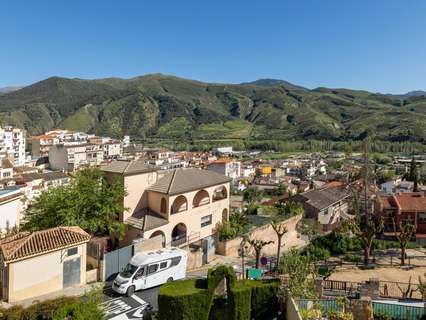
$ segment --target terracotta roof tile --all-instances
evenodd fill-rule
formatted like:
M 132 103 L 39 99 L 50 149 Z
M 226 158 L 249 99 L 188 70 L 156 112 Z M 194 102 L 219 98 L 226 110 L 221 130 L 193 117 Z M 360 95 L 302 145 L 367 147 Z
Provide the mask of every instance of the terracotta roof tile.
M 156 183 L 150 186 L 147 190 L 171 195 L 179 194 L 207 187 L 230 182 L 232 179 L 224 175 L 212 171 L 195 169 L 189 168 L 191 169 L 176 169 L 167 174 L 156 182 Z
M 21 232 L 15 235 L 0 240 L 0 250 L 2 251 L 5 262 L 10 262 L 27 258 L 33 256 L 61 249 L 75 245 L 87 242 L 90 240 L 90 235 L 88 234 L 79 227 L 58 227 L 45 230 L 37 231 L 32 233 L 28 232 Z
M 422 192 L 412 192 L 408 193 L 403 193 L 394 195 L 394 199 L 396 200 L 402 211 L 419 212 L 426 212 L 426 194 Z

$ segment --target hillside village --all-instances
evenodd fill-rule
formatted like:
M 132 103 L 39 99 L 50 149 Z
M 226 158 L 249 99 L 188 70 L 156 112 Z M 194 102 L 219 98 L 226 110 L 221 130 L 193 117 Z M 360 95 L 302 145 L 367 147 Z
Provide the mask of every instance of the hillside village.
M 236 151 L 231 147 L 220 147 L 204 152 L 192 152 L 148 147 L 132 142 L 128 135 L 119 140 L 87 133 L 57 129 L 32 137 L 23 129 L 3 126 L 0 130 L 0 218 L 1 286 L 2 300 L 8 304 L 31 304 L 43 297 L 58 297 L 95 283 L 117 286 L 114 278 L 135 254 L 178 247 L 188 252 L 187 271 L 195 276 L 203 275 L 207 269 L 224 263 L 233 266 L 239 278 L 250 277 L 277 277 L 281 259 L 295 250 L 309 253 L 319 270 L 327 270 L 321 279 L 320 299 L 338 293 L 348 294 L 346 285 L 357 281 L 364 286 L 374 280 L 379 287 L 372 296 L 369 290 L 360 294 L 374 298 L 413 298 L 422 295 L 417 291 L 403 293 L 419 283 L 417 279 L 426 271 L 426 253 L 422 247 L 426 242 L 426 155 L 405 155 L 365 154 L 358 152 L 296 153 L 282 156 L 257 150 Z M 104 187 L 120 186 L 124 189 L 117 195 L 113 211 L 104 226 L 93 228 L 82 223 L 71 224 L 66 220 L 50 221 L 46 229 L 36 216 L 44 206 L 50 194 L 67 187 L 78 189 L 79 181 L 92 175 L 102 179 Z M 341 231 L 360 217 L 353 204 L 357 199 L 374 220 L 380 219 L 384 224 L 371 235 L 375 249 L 368 248 L 368 255 L 361 250 L 334 249 L 323 244 L 344 234 L 339 243 L 364 235 L 362 230 Z M 400 294 L 384 292 L 380 280 L 389 281 L 388 272 L 394 272 L 395 286 L 402 288 Z M 406 224 L 414 226 L 404 245 L 403 257 L 399 253 Z M 372 277 L 369 269 L 360 268 L 363 264 L 381 270 Z M 303 304 L 295 296 L 294 308 Z M 113 226 L 119 226 L 120 231 L 112 232 Z M 282 272 L 278 277 L 286 282 Z M 257 248 L 255 240 L 262 242 Z

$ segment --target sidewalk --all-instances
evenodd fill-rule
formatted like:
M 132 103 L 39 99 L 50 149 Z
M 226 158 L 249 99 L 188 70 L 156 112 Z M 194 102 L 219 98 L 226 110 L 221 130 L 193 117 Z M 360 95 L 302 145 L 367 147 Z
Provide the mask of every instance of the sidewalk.
M 191 270 L 187 272 L 187 277 L 206 277 L 209 269 L 219 265 L 230 265 L 234 267 L 237 273 L 242 273 L 241 265 L 242 261 L 240 257 L 224 256 L 220 255 L 216 255 L 212 261 L 205 265 L 199 268 Z M 254 264 L 254 259 L 246 256 L 245 261 L 245 269 L 252 267 Z

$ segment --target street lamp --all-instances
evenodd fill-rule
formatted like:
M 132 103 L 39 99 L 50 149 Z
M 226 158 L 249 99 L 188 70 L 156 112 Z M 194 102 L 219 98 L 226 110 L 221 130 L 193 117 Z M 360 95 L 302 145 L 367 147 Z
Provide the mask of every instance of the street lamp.
M 246 251 L 248 250 L 248 246 L 246 244 L 247 239 L 244 237 L 240 244 L 240 247 L 238 251 L 240 256 L 241 256 L 242 262 L 242 279 L 246 278 L 245 277 L 245 264 L 244 260 Z

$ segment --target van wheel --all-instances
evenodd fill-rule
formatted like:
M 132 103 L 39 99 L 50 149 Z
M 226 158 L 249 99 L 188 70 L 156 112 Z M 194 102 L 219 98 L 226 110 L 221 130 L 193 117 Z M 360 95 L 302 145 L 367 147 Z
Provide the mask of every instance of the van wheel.
M 173 281 L 173 278 L 171 277 L 167 279 L 168 284 L 169 283 Z
M 130 297 L 133 295 L 135 291 L 135 287 L 133 286 L 129 286 L 131 287 L 128 287 L 126 294 L 129 298 Z

